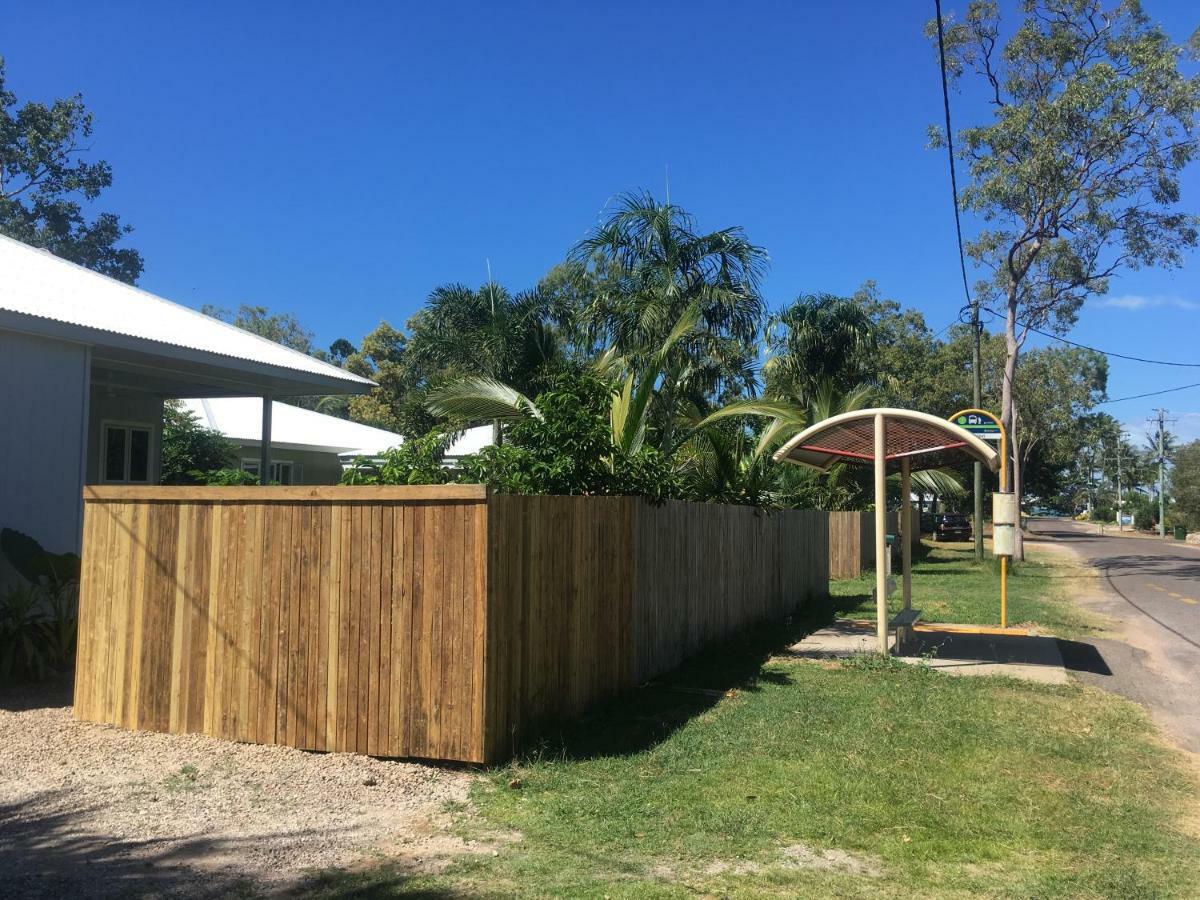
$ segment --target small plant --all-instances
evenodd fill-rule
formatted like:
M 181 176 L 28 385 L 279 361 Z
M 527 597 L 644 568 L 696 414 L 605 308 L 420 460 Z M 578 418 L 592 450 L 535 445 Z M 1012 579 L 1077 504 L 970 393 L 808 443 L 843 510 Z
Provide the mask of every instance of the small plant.
M 201 774 L 199 768 L 192 764 L 185 764 L 178 771 L 166 777 L 163 781 L 163 785 L 166 790 L 176 792 L 190 791 L 196 788 Z

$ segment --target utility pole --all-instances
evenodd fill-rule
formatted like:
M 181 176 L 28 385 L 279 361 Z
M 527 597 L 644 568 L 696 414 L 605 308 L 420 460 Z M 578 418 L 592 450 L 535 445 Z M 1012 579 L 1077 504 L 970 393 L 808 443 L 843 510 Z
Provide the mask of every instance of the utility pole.
M 1127 432 L 1118 432 L 1118 437 L 1116 451 L 1117 473 L 1117 517 L 1118 531 L 1123 531 L 1123 497 L 1122 492 L 1123 480 L 1122 473 L 1123 451 L 1123 439 L 1127 436 Z
M 974 409 L 981 409 L 982 397 L 981 370 L 981 328 L 978 297 L 971 297 L 971 324 L 973 336 L 972 365 L 972 401 Z M 984 558 L 983 529 L 983 494 L 982 464 L 977 460 L 973 465 L 973 483 L 974 515 L 973 519 L 974 547 L 975 559 L 977 563 L 982 563 Z
M 1158 530 L 1160 538 L 1165 538 L 1165 480 L 1164 476 L 1165 454 L 1165 427 L 1167 410 L 1158 407 L 1155 419 L 1149 420 L 1157 424 L 1157 432 L 1156 436 L 1158 464 L 1158 490 L 1159 512 Z

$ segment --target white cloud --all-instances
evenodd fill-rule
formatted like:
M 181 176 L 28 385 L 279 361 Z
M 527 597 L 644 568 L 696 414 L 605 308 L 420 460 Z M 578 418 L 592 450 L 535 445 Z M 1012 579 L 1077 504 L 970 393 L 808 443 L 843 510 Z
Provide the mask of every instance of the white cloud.
M 1173 295 L 1149 295 L 1128 294 L 1103 298 L 1097 305 L 1103 307 L 1136 310 L 1147 308 L 1158 308 L 1165 307 L 1189 310 L 1200 310 L 1200 302 L 1189 300 Z

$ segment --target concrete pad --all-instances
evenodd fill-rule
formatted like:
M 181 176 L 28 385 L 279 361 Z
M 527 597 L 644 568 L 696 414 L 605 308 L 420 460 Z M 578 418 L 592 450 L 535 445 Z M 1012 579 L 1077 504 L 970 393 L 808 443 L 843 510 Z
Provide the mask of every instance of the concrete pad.
M 1070 680 L 1057 638 L 1041 636 L 980 634 L 967 634 L 951 632 L 923 631 L 915 633 L 902 649 L 903 655 L 897 657 L 906 662 L 925 664 L 946 674 L 957 675 L 1000 675 L 1043 683 L 1064 684 Z
M 792 655 L 813 659 L 828 659 L 847 658 L 859 654 L 875 652 L 875 632 L 850 621 L 838 621 L 807 636 L 796 644 L 788 648 Z
M 948 675 L 1000 675 L 1044 683 L 1062 684 L 1070 682 L 1068 669 L 1086 669 L 1093 664 L 1089 650 L 1094 651 L 1092 646 L 1060 641 L 1056 638 L 1021 634 L 980 634 L 936 630 L 937 625 L 930 625 L 915 634 L 897 654 L 896 659 L 908 663 L 926 665 Z M 875 651 L 875 635 L 873 630 L 851 620 L 841 620 L 809 635 L 789 649 L 790 653 L 801 658 L 818 659 L 844 658 Z M 1063 645 L 1067 646 L 1069 659 L 1064 659 Z

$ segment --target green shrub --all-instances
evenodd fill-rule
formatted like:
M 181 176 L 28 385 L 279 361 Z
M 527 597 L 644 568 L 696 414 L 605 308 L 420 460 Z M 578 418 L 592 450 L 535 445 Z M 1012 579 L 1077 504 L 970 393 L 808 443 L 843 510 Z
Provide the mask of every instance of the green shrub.
M 518 420 L 507 430 L 505 444 L 489 447 L 462 460 L 459 481 L 485 483 L 498 492 L 517 494 L 600 495 L 641 495 L 657 501 L 678 497 L 682 492 L 681 477 L 669 459 L 647 442 L 637 453 L 626 454 L 614 449 L 610 422 L 611 386 L 599 378 L 581 373 L 561 377 L 551 388 L 539 394 L 535 402 L 543 417 Z
M 207 472 L 195 471 L 191 473 L 196 479 L 196 483 L 208 486 L 251 486 L 259 484 L 259 476 L 242 469 L 234 468 L 223 468 Z
M 68 671 L 73 665 L 77 641 L 79 557 L 72 553 L 58 554 L 48 552 L 33 538 L 11 529 L 3 529 L 0 533 L 0 551 L 26 583 L 11 586 L 0 593 L 0 680 L 7 681 L 14 678 L 43 678 L 46 674 Z
M 442 459 L 451 437 L 437 430 L 423 436 L 409 439 L 398 447 L 385 451 L 379 459 L 356 458 L 350 468 L 344 471 L 341 483 L 347 485 L 415 485 L 448 483 L 454 474 L 443 466 Z

